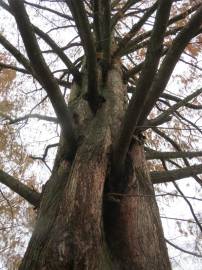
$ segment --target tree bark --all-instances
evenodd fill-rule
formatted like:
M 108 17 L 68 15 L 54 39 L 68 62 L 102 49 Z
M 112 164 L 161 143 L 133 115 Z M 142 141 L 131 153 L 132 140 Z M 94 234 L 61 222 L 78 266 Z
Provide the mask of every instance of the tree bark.
M 118 192 L 113 187 L 111 164 L 113 151 L 117 132 L 120 128 L 127 105 L 126 87 L 124 86 L 119 64 L 114 64 L 113 69 L 109 72 L 106 85 L 100 84 L 100 92 L 106 101 L 101 106 L 93 117 L 83 96 L 86 90 L 86 79 L 84 75 L 82 87 L 76 86 L 70 98 L 70 106 L 73 116 L 78 143 L 78 148 L 72 165 L 68 163 L 64 156 L 67 145 L 61 141 L 52 175 L 45 188 L 37 221 L 34 232 L 19 270 L 123 270 L 127 269 L 144 270 L 150 269 L 157 270 L 163 269 L 170 270 L 170 266 L 157 205 L 154 197 L 146 197 L 138 195 L 154 195 L 153 188 L 147 171 L 143 145 L 134 144 L 131 148 L 128 158 L 129 163 L 124 178 L 125 183 L 120 191 L 123 196 L 109 195 L 111 191 Z M 128 195 L 136 193 L 137 197 L 129 197 Z
M 124 180 L 127 184 L 116 192 L 109 193 L 108 200 L 105 207 L 105 226 L 108 245 L 109 245 L 112 252 L 116 267 L 115 269 L 128 270 L 126 269 L 143 270 L 152 270 L 171 269 L 166 245 L 164 239 L 163 231 L 158 208 L 155 198 L 154 191 L 146 164 L 143 144 L 135 142 L 129 153 L 128 161 L 129 163 L 127 172 Z

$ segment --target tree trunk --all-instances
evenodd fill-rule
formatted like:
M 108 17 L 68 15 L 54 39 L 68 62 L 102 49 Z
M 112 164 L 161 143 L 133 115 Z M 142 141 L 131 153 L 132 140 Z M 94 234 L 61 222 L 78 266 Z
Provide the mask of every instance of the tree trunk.
M 68 146 L 61 140 L 52 175 L 45 188 L 34 232 L 19 270 L 106 270 L 127 269 L 144 270 L 151 269 L 156 270 L 160 269 L 169 270 L 170 266 L 157 205 L 155 199 L 153 189 L 145 163 L 143 146 L 136 143 L 132 144 L 128 159 L 129 165 L 124 177 L 125 184 L 117 190 L 113 185 L 114 181 L 111 169 L 112 151 L 116 137 L 120 127 L 127 104 L 126 90 L 122 79 L 122 75 L 118 65 L 114 65 L 113 69 L 108 74 L 108 79 L 106 85 L 100 85 L 100 92 L 104 97 L 105 101 L 93 118 L 88 108 L 87 103 L 83 98 L 86 86 L 86 81 L 84 76 L 82 87 L 77 86 L 70 98 L 70 104 L 75 122 L 75 127 L 78 137 L 79 145 L 72 166 L 65 158 L 65 150 Z
M 125 270 L 129 269 L 133 270 L 152 270 L 171 269 L 166 246 L 165 244 L 162 226 L 153 188 L 150 178 L 145 159 L 143 143 L 138 140 L 133 145 L 129 153 L 128 162 L 129 164 L 126 172 L 124 181 L 126 182 L 125 186 L 115 190 L 116 192 L 109 193 L 108 200 L 105 204 L 105 228 L 108 245 L 109 245 L 116 263 L 116 269 L 120 269 Z

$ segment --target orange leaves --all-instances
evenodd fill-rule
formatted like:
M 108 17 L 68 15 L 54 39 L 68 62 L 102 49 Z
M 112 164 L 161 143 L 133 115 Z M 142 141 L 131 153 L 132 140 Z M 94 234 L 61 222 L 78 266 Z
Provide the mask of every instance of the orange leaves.
M 188 52 L 191 56 L 196 57 L 198 56 L 202 49 L 201 46 L 201 44 L 196 42 L 197 43 L 192 43 L 188 44 L 188 46 L 186 48 L 186 52 Z M 202 40 L 202 37 L 201 38 Z
M 6 92 L 8 90 L 16 76 L 16 72 L 14 70 L 3 68 L 1 66 L 0 71 L 0 92 L 1 94 Z M 0 63 L 4 64 L 8 64 L 10 63 L 10 59 L 9 58 L 5 53 L 1 53 L 0 56 Z
M 13 108 L 14 104 L 10 101 L 6 99 L 2 101 L 0 101 L 0 116 L 1 118 L 1 114 L 3 113 L 7 114 L 6 113 L 10 112 Z

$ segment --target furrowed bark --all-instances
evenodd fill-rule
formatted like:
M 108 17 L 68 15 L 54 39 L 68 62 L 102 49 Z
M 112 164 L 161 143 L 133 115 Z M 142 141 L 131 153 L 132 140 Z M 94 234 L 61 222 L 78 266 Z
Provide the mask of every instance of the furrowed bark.
M 55 176 L 48 185 L 45 191 L 35 231 L 32 238 L 22 264 L 20 270 L 31 269 L 29 270 L 74 269 L 99 270 L 110 269 L 111 262 L 109 253 L 104 238 L 102 222 L 102 205 L 103 191 L 105 180 L 108 174 L 108 169 L 111 149 L 112 145 L 111 136 L 116 136 L 117 128 L 120 126 L 127 101 L 123 98 L 126 94 L 126 90 L 122 83 L 122 76 L 120 70 L 115 68 L 108 75 L 108 82 L 107 86 L 110 91 L 103 90 L 108 96 L 107 100 L 96 114 L 96 117 L 93 118 L 86 101 L 82 97 L 82 93 L 86 88 L 86 81 L 84 78 L 84 85 L 74 90 L 70 99 L 70 105 L 76 124 L 76 130 L 85 130 L 85 132 L 79 134 L 81 139 L 80 145 L 77 151 L 67 182 L 58 183 L 57 166 L 54 167 L 56 171 Z M 49 201 L 53 195 L 48 191 L 50 188 L 54 193 L 53 202 Z M 61 163 L 60 157 L 57 162 Z M 78 113 L 83 111 L 83 115 Z M 116 91 L 117 95 L 113 95 Z M 46 203 L 48 198 L 49 203 Z
M 108 242 L 113 258 L 116 263 L 116 269 L 127 270 L 138 270 L 142 269 L 147 270 L 170 270 L 171 268 L 168 256 L 166 245 L 164 241 L 164 237 L 157 204 L 155 198 L 153 187 L 148 172 L 144 155 L 144 150 L 143 145 L 134 144 L 130 152 L 131 166 L 128 172 L 128 178 L 122 180 L 128 184 L 121 190 L 118 191 L 122 193 L 122 196 L 116 195 L 116 191 L 111 195 L 106 196 L 104 221 L 105 219 L 105 228 Z
M 35 226 L 34 230 L 29 243 L 21 264 L 18 270 L 24 270 L 28 269 L 33 270 L 38 270 L 43 268 L 39 268 L 39 259 L 42 255 L 45 247 L 50 236 L 50 234 L 57 216 L 62 195 L 64 190 L 64 186 L 66 185 L 71 166 L 71 165 L 68 161 L 64 159 L 65 151 L 66 147 L 65 140 L 61 139 L 52 174 L 50 178 L 47 182 L 44 187 L 38 215 Z
M 110 136 L 110 130 L 108 125 L 104 125 L 101 114 L 94 123 L 86 138 L 80 148 L 77 152 L 70 176 L 66 186 L 61 207 L 55 224 L 51 234 L 51 238 L 46 248 L 46 255 L 43 257 L 44 263 L 38 268 L 43 267 L 50 270 L 55 269 L 100 269 L 107 269 L 107 261 L 105 247 L 103 240 L 102 223 L 102 196 L 107 170 L 109 154 Z M 54 251 L 55 259 L 51 258 Z M 96 127 L 96 132 L 93 128 Z M 88 168 L 86 171 L 86 164 Z

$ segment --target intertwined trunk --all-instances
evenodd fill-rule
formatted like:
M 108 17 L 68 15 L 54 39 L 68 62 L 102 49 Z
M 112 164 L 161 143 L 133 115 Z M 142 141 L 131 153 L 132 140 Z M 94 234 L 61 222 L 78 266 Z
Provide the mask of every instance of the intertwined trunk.
M 77 270 L 86 269 L 90 270 L 121 269 L 147 270 L 170 269 L 170 265 L 165 244 L 157 205 L 155 201 L 153 189 L 146 166 L 143 143 L 141 139 L 132 143 L 129 151 L 124 175 L 117 178 L 118 186 L 112 168 L 112 154 L 115 140 L 118 135 L 127 105 L 127 96 L 121 72 L 117 63 L 108 73 L 108 79 L 105 85 L 100 84 L 100 92 L 104 98 L 95 116 L 92 115 L 84 98 L 86 83 L 85 75 L 81 86 L 74 85 L 69 103 L 75 123 L 75 128 L 78 139 L 78 148 L 72 165 L 65 158 L 65 150 L 68 146 L 61 137 L 60 145 L 51 177 L 44 188 L 43 196 L 35 228 L 20 269 L 40 270 Z

